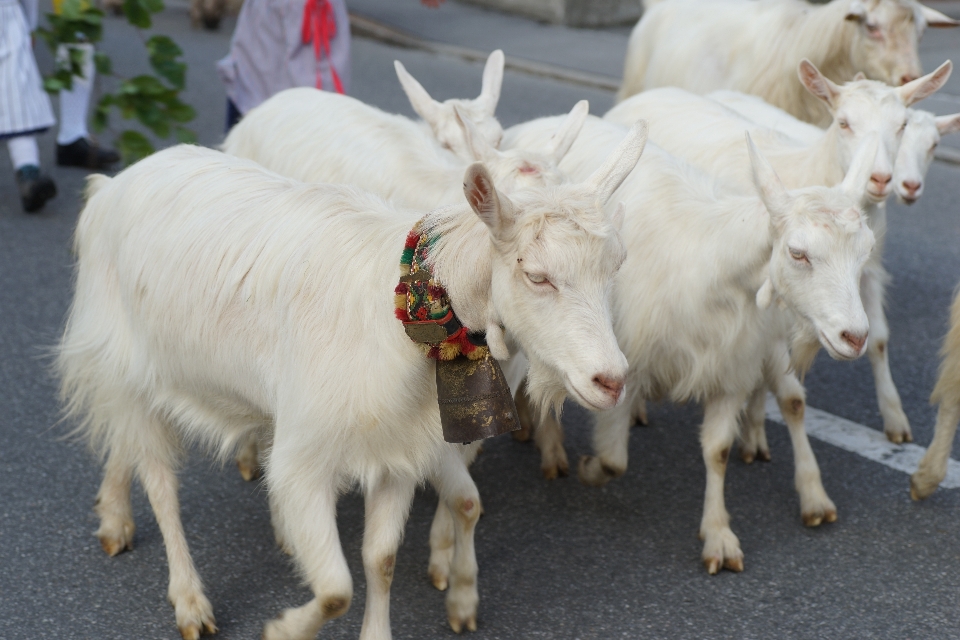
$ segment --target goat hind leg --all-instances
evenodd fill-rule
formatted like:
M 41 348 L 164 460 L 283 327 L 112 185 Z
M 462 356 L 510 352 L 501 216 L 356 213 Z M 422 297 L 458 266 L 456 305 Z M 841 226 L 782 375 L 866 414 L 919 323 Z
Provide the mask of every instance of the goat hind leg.
M 168 442 L 159 431 L 167 427 L 154 418 L 147 418 L 157 427 L 153 430 L 161 437 L 145 438 L 153 449 L 144 451 L 138 465 L 139 476 L 146 492 L 161 531 L 168 561 L 170 580 L 168 590 L 168 598 L 175 609 L 177 625 L 184 640 L 197 640 L 202 633 L 216 633 L 216 626 L 211 604 L 204 594 L 202 584 L 189 552 L 180 517 L 178 497 L 178 482 L 170 461 L 173 457 L 173 450 L 157 451 Z
M 941 402 L 939 406 L 934 438 L 921 461 L 918 469 L 911 477 L 911 497 L 915 500 L 921 500 L 933 493 L 945 477 L 954 438 L 960 418 L 960 402 L 949 400 Z
M 258 432 L 255 430 L 250 430 L 244 437 L 235 459 L 238 469 L 243 479 L 248 482 L 257 479 L 261 476 L 261 468 L 259 458 L 259 453 Z

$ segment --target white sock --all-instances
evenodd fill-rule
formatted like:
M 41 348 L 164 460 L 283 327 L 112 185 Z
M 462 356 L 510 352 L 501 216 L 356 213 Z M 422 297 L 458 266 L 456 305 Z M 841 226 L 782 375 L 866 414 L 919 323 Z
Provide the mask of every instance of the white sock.
M 21 136 L 8 139 L 7 144 L 12 164 L 15 170 L 19 170 L 22 166 L 31 165 L 40 166 L 39 151 L 35 136 L 31 135 Z
M 80 44 L 68 45 L 84 51 L 84 60 L 81 66 L 84 74 L 83 78 L 74 76 L 72 82 L 73 89 L 69 91 L 61 90 L 60 95 L 60 127 L 56 142 L 61 145 L 67 145 L 81 138 L 88 138 L 87 119 L 90 97 L 92 90 L 95 73 L 93 59 L 94 47 L 88 43 Z M 61 44 L 58 50 L 58 58 L 62 59 L 68 55 L 66 46 Z

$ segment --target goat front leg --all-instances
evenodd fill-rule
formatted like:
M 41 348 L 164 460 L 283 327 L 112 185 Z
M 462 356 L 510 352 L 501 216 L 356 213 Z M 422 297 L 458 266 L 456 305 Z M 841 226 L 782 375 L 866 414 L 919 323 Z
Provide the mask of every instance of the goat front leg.
M 751 464 L 757 459 L 770 462 L 771 458 L 766 435 L 766 406 L 767 386 L 765 382 L 752 392 L 747 402 L 746 412 L 744 414 L 739 447 L 741 460 L 747 464 Z
M 949 459 L 960 416 L 960 403 L 955 400 L 943 400 L 939 406 L 934 438 L 921 461 L 918 469 L 911 477 L 911 497 L 915 500 L 921 500 L 931 495 L 943 480 L 946 474 Z
M 810 444 L 804 425 L 805 405 L 805 389 L 793 373 L 789 371 L 789 356 L 784 348 L 779 369 L 782 373 L 774 386 L 774 390 L 780 410 L 788 429 L 794 454 L 795 472 L 795 487 L 800 497 L 802 518 L 805 525 L 811 527 L 818 526 L 823 522 L 834 522 L 837 518 L 836 507 L 824 489 L 818 464 Z
M 389 613 L 390 605 L 390 589 L 392 582 L 397 552 L 413 498 L 416 482 L 387 476 L 365 490 L 365 524 L 362 554 L 366 580 L 366 603 L 360 636 L 361 640 L 389 640 L 391 636 Z
M 443 451 L 439 466 L 432 481 L 439 495 L 438 508 L 431 531 L 431 552 L 430 575 L 434 585 L 441 590 L 448 587 L 446 601 L 448 621 L 453 630 L 459 634 L 464 628 L 470 631 L 476 631 L 478 602 L 477 579 L 478 570 L 474 542 L 475 526 L 482 512 L 479 493 L 467 469 L 465 458 L 469 452 L 465 450 L 461 453 L 456 446 L 446 445 Z
M 100 525 L 96 534 L 102 548 L 107 555 L 112 557 L 127 550 L 132 550 L 135 528 L 130 497 L 130 493 L 134 463 L 129 450 L 117 443 L 110 452 L 105 469 L 104 477 L 97 495 L 95 510 L 100 519 Z
M 578 468 L 578 475 L 581 482 L 586 485 L 599 487 L 604 485 L 614 478 L 621 476 L 627 470 L 629 433 L 632 422 L 631 415 L 632 402 L 624 401 L 612 409 L 595 414 L 593 440 L 595 456 L 581 456 Z
M 284 610 L 281 615 L 265 624 L 262 640 L 313 640 L 325 623 L 346 613 L 352 601 L 352 579 L 342 550 L 336 523 L 336 503 L 340 479 L 332 469 L 333 461 L 318 459 L 317 449 L 292 440 L 286 443 L 279 442 L 271 449 L 266 466 L 266 476 L 271 498 L 283 527 L 283 535 L 314 595 L 313 599 L 305 605 Z
M 868 266 L 861 279 L 861 293 L 863 305 L 869 321 L 869 331 L 867 352 L 873 371 L 879 409 L 884 423 L 884 433 L 890 441 L 896 443 L 909 442 L 913 440 L 909 422 L 903 410 L 901 399 L 892 378 L 888 359 L 889 328 L 883 307 L 885 281 L 888 277 L 882 268 Z
M 743 557 L 738 538 L 729 527 L 729 514 L 725 508 L 724 493 L 724 478 L 730 450 L 738 432 L 738 416 L 745 400 L 744 395 L 729 395 L 708 401 L 705 406 L 704 420 L 701 429 L 701 445 L 706 468 L 706 486 L 703 516 L 700 528 L 700 536 L 704 543 L 702 555 L 703 562 L 710 575 L 718 573 L 722 567 L 737 572 L 743 571 Z

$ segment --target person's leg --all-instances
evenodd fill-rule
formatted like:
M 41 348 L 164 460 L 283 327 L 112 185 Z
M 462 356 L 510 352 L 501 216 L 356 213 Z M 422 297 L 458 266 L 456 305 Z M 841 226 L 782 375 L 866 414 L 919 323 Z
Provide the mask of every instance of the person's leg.
M 41 209 L 47 200 L 53 198 L 56 194 L 56 187 L 52 179 L 40 171 L 39 149 L 34 135 L 26 135 L 7 139 L 7 145 L 13 167 L 15 171 L 23 209 L 28 213 L 33 213 Z
M 86 43 L 66 46 L 62 44 L 58 51 L 58 57 L 65 58 L 70 48 L 83 51 L 82 69 L 83 77 L 73 77 L 71 90 L 60 90 L 60 128 L 57 138 L 57 164 L 64 166 L 77 166 L 94 169 L 105 169 L 119 160 L 119 155 L 113 150 L 100 148 L 90 141 L 87 126 L 87 120 L 95 73 L 95 67 L 93 61 L 94 49 L 92 44 Z
M 229 98 L 227 98 L 226 117 L 226 123 L 225 132 L 229 133 L 232 128 L 238 123 L 242 117 L 242 115 L 234 102 Z

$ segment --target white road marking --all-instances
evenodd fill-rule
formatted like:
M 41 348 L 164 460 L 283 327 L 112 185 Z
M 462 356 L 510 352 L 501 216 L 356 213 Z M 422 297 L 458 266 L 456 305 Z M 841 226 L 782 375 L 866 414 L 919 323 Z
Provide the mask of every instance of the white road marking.
M 882 432 L 814 408 L 807 405 L 805 412 L 805 427 L 809 436 L 862 456 L 908 474 L 912 474 L 917 468 L 921 459 L 926 452 L 925 448 L 912 443 L 898 445 L 890 442 Z M 960 462 L 950 458 L 948 465 L 947 474 L 940 487 L 946 489 L 960 488 Z M 768 395 L 766 406 L 767 419 L 780 423 L 785 424 L 775 399 L 772 395 Z

